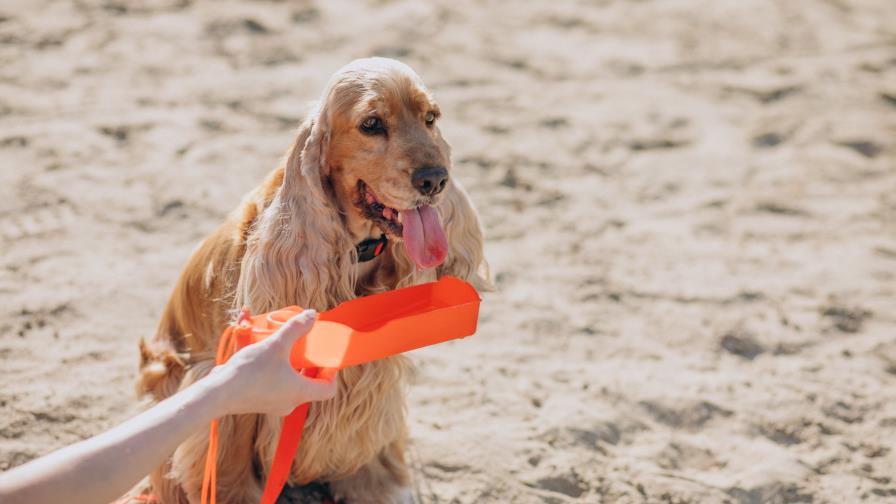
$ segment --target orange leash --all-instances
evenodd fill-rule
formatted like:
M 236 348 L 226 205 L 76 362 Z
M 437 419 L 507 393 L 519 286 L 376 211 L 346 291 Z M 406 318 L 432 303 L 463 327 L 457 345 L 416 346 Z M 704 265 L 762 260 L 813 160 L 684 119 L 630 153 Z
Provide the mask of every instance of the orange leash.
M 210 425 L 208 446 L 201 495 L 201 504 L 216 504 L 216 493 L 217 485 L 216 476 L 217 454 L 219 420 L 215 418 Z M 235 333 L 245 331 L 246 327 L 245 322 L 248 318 L 248 311 L 244 309 L 236 326 L 229 326 L 223 333 L 218 346 L 215 363 L 219 365 L 225 363 L 236 350 L 237 338 Z
M 301 441 L 304 425 L 310 405 L 310 403 L 304 403 L 293 410 L 284 420 L 270 473 L 264 489 L 261 504 L 275 504 L 275 503 L 287 481 L 295 455 Z M 316 377 L 319 372 L 319 368 L 303 369 L 302 375 L 309 377 Z
M 261 504 L 275 504 L 288 479 L 292 464 L 300 442 L 310 403 L 304 403 L 293 410 L 284 420 L 270 473 L 261 500 Z M 237 325 L 228 327 L 221 336 L 216 356 L 216 365 L 223 364 L 239 349 L 251 343 L 251 327 L 248 326 L 250 315 L 248 309 L 243 309 Z M 201 504 L 216 504 L 216 473 L 219 419 L 215 419 L 211 422 L 203 482 L 201 492 Z M 316 377 L 319 371 L 317 367 L 302 370 L 302 374 L 309 377 Z

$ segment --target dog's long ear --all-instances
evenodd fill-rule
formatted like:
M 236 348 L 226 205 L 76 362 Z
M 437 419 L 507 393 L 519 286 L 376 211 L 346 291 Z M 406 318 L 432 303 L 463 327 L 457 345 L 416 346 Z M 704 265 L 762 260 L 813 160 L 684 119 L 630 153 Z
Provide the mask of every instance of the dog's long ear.
M 448 254 L 444 262 L 437 270 L 438 276 L 451 275 L 469 281 L 480 291 L 490 291 L 494 289 L 490 276 L 489 266 L 484 256 L 483 243 L 483 231 L 478 215 L 465 191 L 456 179 L 453 179 L 438 207 L 449 246 Z
M 298 134 L 288 155 L 284 176 L 284 185 L 289 190 L 306 185 L 323 202 L 330 197 L 322 181 L 329 175 L 329 166 L 327 160 L 327 147 L 329 143 L 330 136 L 328 112 L 326 104 L 322 104 L 318 109 L 310 113 L 299 129 Z
M 353 245 L 343 225 L 327 179 L 328 171 L 326 156 L 329 134 L 326 103 L 303 123 L 288 154 L 281 185 L 272 201 L 258 218 L 248 238 L 233 307 L 247 306 L 257 313 L 296 304 L 324 311 L 354 296 L 354 282 L 352 262 Z

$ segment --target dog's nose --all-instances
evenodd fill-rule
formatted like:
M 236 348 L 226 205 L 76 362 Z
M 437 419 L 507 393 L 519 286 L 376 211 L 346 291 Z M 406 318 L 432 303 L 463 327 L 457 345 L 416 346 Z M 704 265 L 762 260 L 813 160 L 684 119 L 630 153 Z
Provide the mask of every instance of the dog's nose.
M 426 196 L 432 196 L 441 192 L 447 184 L 448 180 L 448 172 L 444 167 L 436 166 L 430 166 L 417 169 L 412 176 L 412 183 L 420 193 Z

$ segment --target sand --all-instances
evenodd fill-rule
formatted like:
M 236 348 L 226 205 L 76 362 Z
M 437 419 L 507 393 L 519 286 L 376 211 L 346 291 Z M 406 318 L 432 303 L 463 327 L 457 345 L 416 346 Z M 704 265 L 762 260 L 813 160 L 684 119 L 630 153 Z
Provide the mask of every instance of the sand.
M 896 9 L 891 0 L 498 2 L 249 2 L 9 0 L 0 5 L 0 448 L 2 470 L 106 429 L 138 410 L 132 391 L 139 336 L 151 334 L 173 282 L 192 249 L 278 161 L 301 118 L 332 72 L 353 58 L 376 54 L 399 58 L 416 68 L 441 102 L 443 132 L 453 146 L 456 177 L 465 183 L 483 218 L 498 291 L 485 296 L 479 333 L 469 339 L 415 352 L 420 374 L 408 397 L 415 485 L 420 502 L 472 503 L 495 502 L 892 502 L 896 497 L 896 121 Z

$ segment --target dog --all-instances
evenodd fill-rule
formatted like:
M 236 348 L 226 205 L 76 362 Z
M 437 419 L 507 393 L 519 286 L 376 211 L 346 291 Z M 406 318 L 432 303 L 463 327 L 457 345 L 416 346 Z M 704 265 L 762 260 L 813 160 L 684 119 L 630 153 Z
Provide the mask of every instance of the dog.
M 141 365 L 137 388 L 140 395 L 158 402 L 200 379 L 212 369 L 219 336 L 242 306 L 258 314 L 293 304 L 324 311 L 352 298 L 430 281 L 447 274 L 465 279 L 482 291 L 491 288 L 479 217 L 462 186 L 452 176 L 450 149 L 439 129 L 440 108 L 418 75 L 407 65 L 388 58 L 367 58 L 351 62 L 332 76 L 315 108 L 303 122 L 284 160 L 193 253 L 176 283 L 153 338 L 140 340 Z M 326 483 L 334 498 L 351 504 L 413 502 L 409 471 L 404 454 L 408 436 L 405 415 L 404 387 L 413 369 L 407 357 L 395 356 L 340 371 L 337 397 L 311 406 L 301 444 L 290 473 L 289 485 Z M 282 418 L 259 415 L 238 415 L 220 419 L 217 465 L 218 501 L 229 504 L 257 504 L 274 455 Z M 199 503 L 208 439 L 207 432 L 190 437 L 148 479 L 153 494 L 162 504 Z

